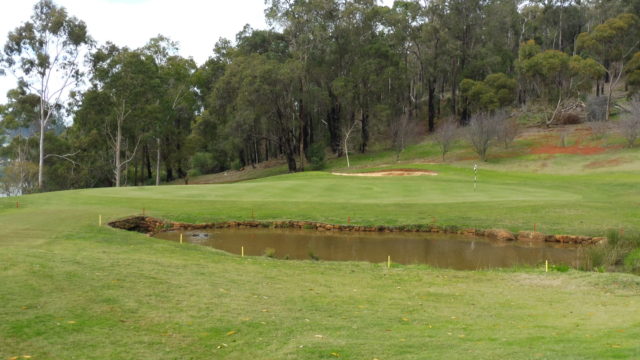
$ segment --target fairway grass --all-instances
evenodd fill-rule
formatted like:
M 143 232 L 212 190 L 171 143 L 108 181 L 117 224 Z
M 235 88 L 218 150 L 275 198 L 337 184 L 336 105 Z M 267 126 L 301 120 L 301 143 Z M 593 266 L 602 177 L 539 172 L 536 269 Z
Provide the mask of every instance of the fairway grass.
M 278 220 L 293 219 L 340 223 L 369 225 L 430 224 L 531 231 L 535 223 L 542 232 L 601 236 L 609 228 L 638 231 L 640 197 L 636 191 L 640 176 L 631 173 L 574 175 L 551 175 L 481 170 L 477 190 L 473 190 L 472 171 L 447 165 L 413 165 L 438 172 L 439 176 L 374 178 L 341 177 L 319 172 L 285 175 L 234 184 L 79 190 L 0 199 L 0 360 L 27 355 L 34 359 L 423 359 L 462 358 L 487 359 L 623 359 L 640 357 L 640 278 L 629 274 L 544 271 L 543 267 L 465 272 L 415 265 L 386 268 L 386 264 L 292 261 L 236 256 L 195 245 L 173 243 L 97 225 L 99 214 L 106 221 L 139 213 L 185 222 L 209 222 L 231 220 Z

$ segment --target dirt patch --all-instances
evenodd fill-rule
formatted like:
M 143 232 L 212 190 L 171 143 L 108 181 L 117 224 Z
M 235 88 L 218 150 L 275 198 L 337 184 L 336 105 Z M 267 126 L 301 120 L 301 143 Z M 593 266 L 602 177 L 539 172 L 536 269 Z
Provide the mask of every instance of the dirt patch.
M 558 154 L 563 154 L 586 155 L 593 155 L 603 153 L 608 149 L 601 147 L 573 146 L 567 146 L 565 147 L 548 145 L 546 146 L 538 147 L 531 150 L 531 154 L 549 154 L 553 155 Z
M 388 170 L 357 173 L 338 173 L 334 172 L 333 175 L 344 176 L 361 176 L 370 177 L 393 176 L 419 176 L 423 175 L 432 176 L 438 175 L 438 173 L 433 171 L 428 170 L 408 169 L 392 169 Z
M 611 159 L 597 161 L 593 161 L 589 163 L 584 166 L 585 168 L 594 169 L 599 168 L 612 167 L 624 164 L 629 162 L 631 161 L 621 158 L 615 158 Z

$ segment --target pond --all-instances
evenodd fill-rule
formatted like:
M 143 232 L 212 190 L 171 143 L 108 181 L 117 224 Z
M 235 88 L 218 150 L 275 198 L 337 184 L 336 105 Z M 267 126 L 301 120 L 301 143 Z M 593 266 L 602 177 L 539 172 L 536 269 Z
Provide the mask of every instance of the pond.
M 231 253 L 240 254 L 243 248 L 246 256 L 261 256 L 267 253 L 278 259 L 293 259 L 306 260 L 315 259 L 331 261 L 364 261 L 376 263 L 386 262 L 389 255 L 393 263 L 408 264 L 427 264 L 432 266 L 462 270 L 511 267 L 519 265 L 534 266 L 548 260 L 550 264 L 576 266 L 578 259 L 578 246 L 552 243 L 502 242 L 479 237 L 425 233 L 361 233 L 332 231 L 320 232 L 312 230 L 254 229 L 210 229 L 210 230 L 183 231 L 183 241 L 211 247 Z M 163 232 L 155 237 L 173 241 L 179 241 L 180 232 Z

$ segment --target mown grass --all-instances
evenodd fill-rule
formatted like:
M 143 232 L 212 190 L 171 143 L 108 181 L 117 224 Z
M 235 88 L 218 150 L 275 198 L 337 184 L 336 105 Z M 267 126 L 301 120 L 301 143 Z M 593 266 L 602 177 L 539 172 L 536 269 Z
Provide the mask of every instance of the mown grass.
M 529 229 L 536 223 L 541 231 L 601 235 L 608 228 L 638 229 L 638 174 L 563 176 L 481 170 L 478 190 L 473 191 L 471 170 L 447 165 L 415 165 L 440 172 L 434 177 L 379 178 L 341 177 L 320 172 L 279 176 L 235 184 L 80 190 L 19 197 L 20 208 L 15 208 L 15 199 L 0 199 L 0 359 L 28 355 L 35 359 L 205 359 L 347 359 L 504 358 L 589 359 L 640 357 L 640 279 L 634 275 L 569 271 L 544 273 L 543 268 L 465 272 L 419 266 L 394 266 L 387 270 L 384 264 L 282 261 L 265 258 L 242 258 L 194 245 L 182 245 L 98 226 L 98 214 L 104 221 L 142 212 L 175 220 L 195 222 L 251 218 L 252 212 L 260 220 L 297 219 L 344 223 L 349 215 L 358 224 L 408 224 L 412 223 Z

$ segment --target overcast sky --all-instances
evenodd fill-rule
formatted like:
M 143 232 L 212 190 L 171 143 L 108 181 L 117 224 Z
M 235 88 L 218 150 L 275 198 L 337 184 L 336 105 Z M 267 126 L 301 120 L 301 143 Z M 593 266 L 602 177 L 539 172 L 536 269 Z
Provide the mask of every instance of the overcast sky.
M 66 8 L 68 13 L 86 22 L 90 35 L 101 44 L 110 41 L 118 45 L 133 48 L 141 47 L 152 37 L 161 34 L 179 42 L 182 56 L 191 57 L 200 65 L 212 54 L 212 49 L 219 38 L 224 37 L 233 41 L 245 24 L 249 24 L 255 29 L 263 29 L 267 27 L 264 18 L 264 0 L 54 0 L 57 4 Z M 17 0 L 7 1 L 3 0 L 0 15 L 0 46 L 3 47 L 8 33 L 30 18 L 35 0 Z M 9 74 L 0 77 L 0 103 L 6 102 L 6 92 L 15 86 L 15 78 Z M 384 4 L 391 4 L 393 0 L 385 0 Z

